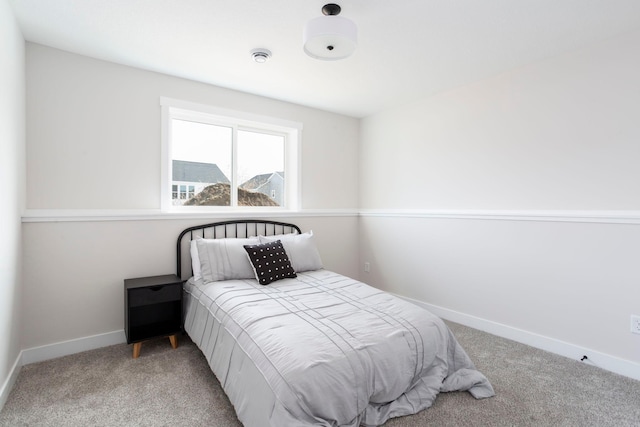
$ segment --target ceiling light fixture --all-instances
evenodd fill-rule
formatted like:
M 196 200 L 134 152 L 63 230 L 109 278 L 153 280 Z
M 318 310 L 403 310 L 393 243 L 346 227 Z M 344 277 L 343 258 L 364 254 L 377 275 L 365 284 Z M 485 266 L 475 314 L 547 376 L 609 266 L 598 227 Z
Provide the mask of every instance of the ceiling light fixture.
M 355 50 L 357 45 L 357 28 L 354 22 L 346 18 L 337 16 L 341 11 L 341 7 L 336 4 L 326 4 L 322 9 L 323 16 L 310 20 L 305 27 L 303 32 L 304 50 L 306 54 L 313 58 L 327 61 L 344 59 L 351 55 Z
M 271 57 L 271 53 L 272 52 L 267 49 L 261 48 L 257 48 L 259 49 L 254 49 L 250 52 L 252 57 L 255 62 L 260 63 L 264 63 Z

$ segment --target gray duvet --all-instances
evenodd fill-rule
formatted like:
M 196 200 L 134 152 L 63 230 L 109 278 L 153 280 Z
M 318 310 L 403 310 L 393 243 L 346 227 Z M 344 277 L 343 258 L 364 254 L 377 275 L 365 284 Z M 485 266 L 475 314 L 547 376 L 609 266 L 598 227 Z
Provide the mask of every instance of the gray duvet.
M 235 408 L 240 421 L 247 427 L 324 426 L 378 426 L 390 418 L 416 413 L 432 405 L 440 391 L 467 390 L 476 398 L 491 397 L 494 392 L 488 380 L 479 372 L 442 320 L 421 308 L 394 296 L 347 277 L 325 270 L 299 273 L 297 279 L 285 279 L 263 287 L 254 280 L 234 280 L 207 284 L 187 282 L 185 329 L 194 342 L 200 347 Z

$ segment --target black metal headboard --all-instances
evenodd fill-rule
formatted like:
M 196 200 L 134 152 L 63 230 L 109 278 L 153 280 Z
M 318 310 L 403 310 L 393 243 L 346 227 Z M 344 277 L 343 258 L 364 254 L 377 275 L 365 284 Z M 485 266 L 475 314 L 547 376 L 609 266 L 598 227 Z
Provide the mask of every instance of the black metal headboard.
M 232 220 L 201 225 L 190 227 L 182 231 L 177 240 L 177 276 L 181 278 L 183 263 L 185 258 L 189 261 L 190 268 L 190 254 L 188 257 L 183 257 L 183 253 L 189 254 L 190 246 L 190 242 L 197 237 L 216 239 L 219 238 L 243 238 L 261 235 L 269 236 L 270 235 L 295 233 L 302 234 L 300 229 L 296 224 L 265 220 Z

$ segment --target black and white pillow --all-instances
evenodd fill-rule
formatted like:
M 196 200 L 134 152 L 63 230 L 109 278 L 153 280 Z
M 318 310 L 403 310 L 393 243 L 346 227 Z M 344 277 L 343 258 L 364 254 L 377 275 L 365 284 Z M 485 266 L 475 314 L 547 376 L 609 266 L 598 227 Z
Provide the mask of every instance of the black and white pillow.
M 278 241 L 255 245 L 244 245 L 255 274 L 256 278 L 261 285 L 265 285 L 281 279 L 297 277 L 281 241 L 277 240 Z

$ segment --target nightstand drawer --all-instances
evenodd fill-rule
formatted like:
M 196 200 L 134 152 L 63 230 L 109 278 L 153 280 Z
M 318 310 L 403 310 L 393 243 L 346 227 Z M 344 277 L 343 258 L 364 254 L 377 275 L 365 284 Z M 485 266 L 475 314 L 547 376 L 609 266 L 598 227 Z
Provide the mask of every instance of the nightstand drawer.
M 159 303 L 179 300 L 181 299 L 182 287 L 180 282 L 176 284 L 161 285 L 135 289 L 129 289 L 129 306 L 132 307 L 147 305 Z

